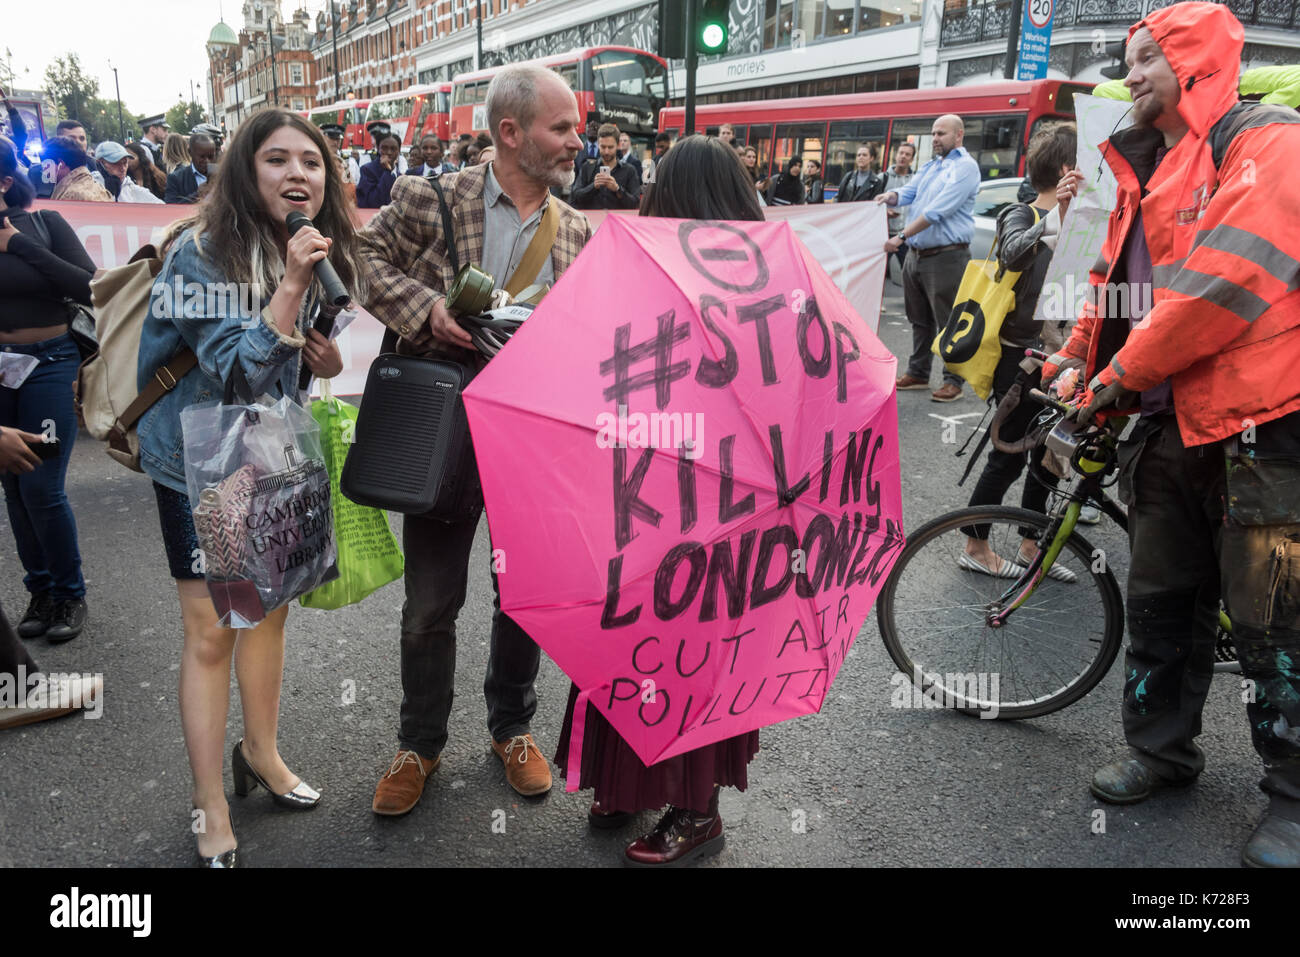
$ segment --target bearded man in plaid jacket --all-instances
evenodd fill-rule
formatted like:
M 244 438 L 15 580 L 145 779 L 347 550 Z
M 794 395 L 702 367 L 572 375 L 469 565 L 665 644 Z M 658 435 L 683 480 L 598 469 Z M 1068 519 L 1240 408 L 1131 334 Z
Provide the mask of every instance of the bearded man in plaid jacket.
M 579 107 L 571 90 L 552 70 L 516 65 L 498 73 L 489 87 L 486 107 L 496 149 L 494 161 L 440 177 L 450 212 L 459 262 L 477 264 L 503 287 L 520 263 L 549 206 L 558 221 L 554 243 L 533 283 L 552 283 L 568 268 L 592 234 L 588 219 L 549 193 L 550 187 L 570 184 L 581 144 Z M 401 815 L 415 807 L 446 743 L 455 667 L 455 621 L 466 596 L 468 561 L 478 521 L 446 522 L 404 516 L 405 596 L 401 625 L 401 674 L 403 690 L 398 752 L 377 786 L 372 809 L 380 815 Z M 364 306 L 399 336 L 399 353 L 439 355 L 471 363 L 479 361 L 469 336 L 446 309 L 445 294 L 454 279 L 437 192 L 423 177 L 399 177 L 390 201 L 359 234 L 371 292 Z M 493 616 L 490 653 L 484 687 L 493 751 L 504 761 L 508 783 L 523 795 L 541 794 L 552 786 L 550 768 L 528 731 L 537 702 L 534 686 L 541 650 L 521 628 L 500 610 L 498 592 Z

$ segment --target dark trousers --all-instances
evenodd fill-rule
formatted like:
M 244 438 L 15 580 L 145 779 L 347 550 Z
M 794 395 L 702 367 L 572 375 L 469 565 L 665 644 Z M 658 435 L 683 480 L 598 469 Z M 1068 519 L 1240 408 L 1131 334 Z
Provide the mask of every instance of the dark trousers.
M 915 249 L 909 249 L 903 268 L 903 291 L 907 317 L 912 326 L 913 349 L 908 362 L 907 373 L 928 382 L 934 356 L 931 350 L 936 335 L 949 318 L 966 265 L 970 259 L 969 248 L 941 252 L 921 258 Z M 965 380 L 944 368 L 943 382 L 961 386 Z
M 1294 729 L 1300 726 L 1300 542 L 1300 506 L 1294 462 L 1253 483 L 1228 476 L 1237 466 L 1219 443 L 1184 448 L 1175 417 L 1168 415 L 1143 420 L 1121 450 L 1121 467 L 1129 473 L 1131 561 L 1127 608 L 1130 645 L 1126 651 L 1123 724 L 1132 755 L 1168 779 L 1192 779 L 1204 768 L 1204 755 L 1193 741 L 1201 732 L 1201 712 L 1211 684 L 1218 601 L 1221 595 L 1233 625 L 1234 640 L 1247 684 L 1246 710 L 1254 744 L 1264 763 L 1263 789 L 1294 811 L 1300 801 L 1300 746 Z M 1264 473 L 1271 462 L 1263 449 L 1247 461 L 1250 473 Z
M 990 446 L 989 456 L 971 495 L 969 506 L 1001 504 L 1004 496 L 1026 467 L 1026 453 L 1008 454 Z M 1024 357 L 1024 347 L 1004 347 L 993 380 L 994 401 L 1000 403 L 1020 372 L 1019 363 Z M 1025 397 L 1008 416 L 999 429 L 1000 438 L 1008 442 L 1022 439 L 1041 409 L 1040 405 Z M 1039 481 L 1032 470 L 1026 479 L 1021 497 L 1021 507 L 1038 512 L 1046 512 L 1049 487 Z M 1025 384 L 1025 390 L 1039 387 L 1039 379 L 1036 375 Z M 975 537 L 987 538 L 988 526 L 975 526 L 983 532 Z M 1044 451 L 1040 448 L 1029 453 L 1041 457 Z
M 85 596 L 75 519 L 65 493 L 65 478 L 78 428 L 73 403 L 72 388 L 81 360 L 72 336 L 66 335 L 26 345 L 11 344 L 0 347 L 4 352 L 34 356 L 40 361 L 19 389 L 0 387 L 0 427 L 10 427 L 37 434 L 44 434 L 50 421 L 59 442 L 59 455 L 23 475 L 1 474 L 0 479 L 19 558 L 25 570 L 24 584 L 32 595 L 50 591 L 55 600 L 77 599 Z
M 454 696 L 456 619 L 466 597 L 470 553 L 478 520 L 448 523 L 406 515 L 403 524 L 406 598 L 401 619 L 401 675 L 403 694 L 398 745 L 432 759 L 446 746 L 448 720 Z M 497 576 L 493 573 L 494 605 L 488 666 L 484 682 L 489 731 L 497 742 L 528 732 L 537 703 L 534 685 L 540 662 L 540 647 L 511 619 L 501 612 Z

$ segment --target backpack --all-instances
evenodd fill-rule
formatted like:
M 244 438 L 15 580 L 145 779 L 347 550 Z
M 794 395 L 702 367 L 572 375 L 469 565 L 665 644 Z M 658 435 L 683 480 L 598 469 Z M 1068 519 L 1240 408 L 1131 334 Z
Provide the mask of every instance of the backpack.
M 134 471 L 141 472 L 139 442 L 134 428 L 141 416 L 198 363 L 193 351 L 187 347 L 158 369 L 143 391 L 136 390 L 141 332 L 148 312 L 154 282 L 163 265 L 154 246 L 148 244 L 137 251 L 125 265 L 102 272 L 89 284 L 96 315 L 98 350 L 81 364 L 74 392 L 76 409 L 92 438 L 108 442 L 107 454 Z

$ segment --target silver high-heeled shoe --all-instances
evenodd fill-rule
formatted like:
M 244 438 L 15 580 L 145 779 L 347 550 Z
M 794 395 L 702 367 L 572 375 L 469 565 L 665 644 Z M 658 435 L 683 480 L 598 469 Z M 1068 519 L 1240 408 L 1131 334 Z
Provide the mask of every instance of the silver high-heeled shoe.
M 319 802 L 321 795 L 300 779 L 298 784 L 289 792 L 282 794 L 275 794 L 265 781 L 247 760 L 242 751 L 242 738 L 232 749 L 232 773 L 236 795 L 242 797 L 247 796 L 252 789 L 259 785 L 268 791 L 277 805 L 295 810 L 308 810 L 314 808 Z
M 236 847 L 214 856 L 205 856 L 196 852 L 198 862 L 196 866 L 200 868 L 221 869 L 229 869 L 237 867 L 237 857 L 238 845 Z M 230 818 L 232 834 L 233 832 L 233 818 Z

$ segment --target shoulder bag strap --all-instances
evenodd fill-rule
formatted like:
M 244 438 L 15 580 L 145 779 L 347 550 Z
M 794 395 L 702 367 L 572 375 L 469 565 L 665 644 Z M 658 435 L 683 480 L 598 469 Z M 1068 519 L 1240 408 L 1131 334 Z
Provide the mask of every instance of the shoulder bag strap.
M 513 298 L 533 283 L 540 272 L 546 258 L 550 256 L 558 231 L 558 216 L 553 198 L 549 198 L 535 233 L 518 265 L 505 286 L 505 291 Z
M 436 176 L 426 179 L 438 196 L 445 243 L 453 274 L 460 273 L 460 263 L 455 241 L 454 226 L 451 214 L 443 188 Z M 381 354 L 392 353 L 397 349 L 399 337 L 395 330 L 385 326 L 380 349 Z
M 460 272 L 460 264 L 455 242 L 453 221 L 443 188 L 436 178 L 428 179 L 428 181 L 439 197 L 445 244 L 452 268 L 453 275 Z
M 197 363 L 197 358 L 192 350 L 185 348 L 170 361 L 157 369 L 147 385 L 114 422 L 109 434 L 119 433 L 123 436 L 132 428 L 143 414 L 164 395 L 172 390 L 179 382 Z

